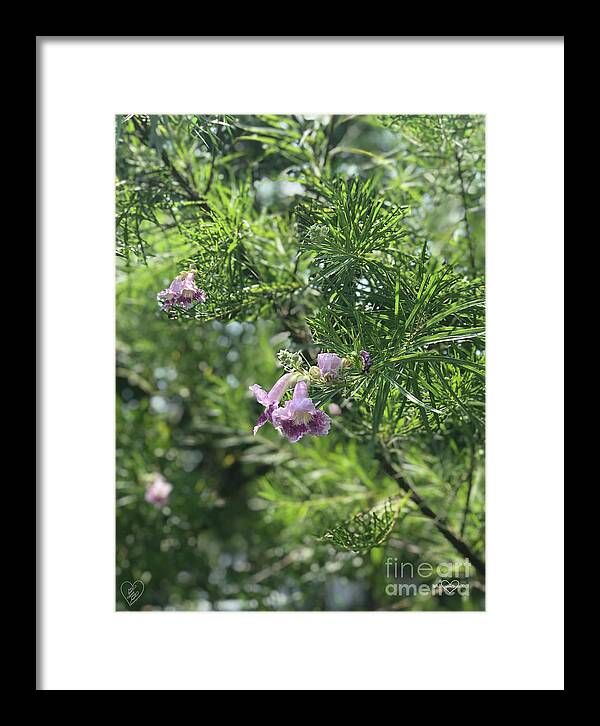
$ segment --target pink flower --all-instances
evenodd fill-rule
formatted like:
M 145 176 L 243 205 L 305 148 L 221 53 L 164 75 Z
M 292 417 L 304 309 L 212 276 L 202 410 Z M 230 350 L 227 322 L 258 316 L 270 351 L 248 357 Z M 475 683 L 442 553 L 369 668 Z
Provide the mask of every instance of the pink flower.
M 173 280 L 168 288 L 162 291 L 157 294 L 157 299 L 162 305 L 161 310 L 166 311 L 175 305 L 179 305 L 187 309 L 196 301 L 205 302 L 206 298 L 206 293 L 195 285 L 195 271 L 181 273 Z
M 173 488 L 172 484 L 165 480 L 161 474 L 156 474 L 154 479 L 147 489 L 144 497 L 146 501 L 154 505 L 155 507 L 160 508 L 167 503 L 171 492 Z
M 272 413 L 277 407 L 281 398 L 292 384 L 292 378 L 293 374 L 287 373 L 280 377 L 268 393 L 257 384 L 250 386 L 249 390 L 253 392 L 257 401 L 265 407 L 265 411 L 261 414 L 253 431 L 254 435 L 264 424 L 268 422 L 272 423 Z
M 331 380 L 337 376 L 339 369 L 342 364 L 342 358 L 334 353 L 322 353 L 317 356 L 317 365 L 323 377 L 327 380 Z
M 340 406 L 336 403 L 334 402 L 330 404 L 329 403 L 328 409 L 329 413 L 333 416 L 338 416 L 342 415 L 342 410 Z
M 278 406 L 283 394 L 294 384 L 298 374 L 292 373 L 285 373 L 275 384 L 268 393 L 257 384 L 250 387 L 256 398 L 265 408 L 253 430 L 254 434 L 268 421 L 284 436 L 293 444 L 299 440 L 306 434 L 318 436 L 328 435 L 331 419 L 321 410 L 316 408 L 308 395 L 308 385 L 303 379 L 296 383 L 292 398 L 285 403 L 283 407 Z
M 308 387 L 305 381 L 299 381 L 295 386 L 293 396 L 283 407 L 274 409 L 271 414 L 273 426 L 293 444 L 307 434 L 318 436 L 328 435 L 331 419 L 321 410 L 316 408 L 308 395 Z

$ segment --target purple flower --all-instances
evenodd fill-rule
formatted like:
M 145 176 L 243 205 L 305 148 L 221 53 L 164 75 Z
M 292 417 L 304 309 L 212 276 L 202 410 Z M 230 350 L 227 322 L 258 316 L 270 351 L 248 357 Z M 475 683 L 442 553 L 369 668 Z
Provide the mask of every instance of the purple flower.
M 372 359 L 370 354 L 366 350 L 361 350 L 359 354 L 361 359 L 362 369 L 363 372 L 368 372 L 372 365 Z
M 333 402 L 329 404 L 328 409 L 329 413 L 333 416 L 338 416 L 342 415 L 342 410 L 338 403 Z
M 331 420 L 322 410 L 316 408 L 308 395 L 308 387 L 306 382 L 302 380 L 296 383 L 292 398 L 281 407 L 279 405 L 281 398 L 297 379 L 297 374 L 288 373 L 279 378 L 268 394 L 263 388 L 256 384 L 250 387 L 256 398 L 265 408 L 253 430 L 254 434 L 266 423 L 270 422 L 277 430 L 291 442 L 295 443 L 306 434 L 321 436 L 328 434 Z
M 162 303 L 161 310 L 166 311 L 175 305 L 179 305 L 187 309 L 196 301 L 204 302 L 206 299 L 206 293 L 195 285 L 195 271 L 181 273 L 173 280 L 168 288 L 162 291 L 157 294 L 157 300 Z
M 250 386 L 249 390 L 253 392 L 257 401 L 265 407 L 265 411 L 261 414 L 253 431 L 254 435 L 264 424 L 268 422 L 272 423 L 272 415 L 274 411 L 278 406 L 280 399 L 292 384 L 292 378 L 293 374 L 287 373 L 279 378 L 268 393 L 257 384 Z
M 276 407 L 271 414 L 271 420 L 274 427 L 293 444 L 298 441 L 306 434 L 323 436 L 328 434 L 331 420 L 322 410 L 316 408 L 308 395 L 308 387 L 305 381 L 299 381 L 295 386 L 293 396 L 282 408 Z
M 331 380 L 337 376 L 339 369 L 343 362 L 341 357 L 334 353 L 322 353 L 317 356 L 317 361 L 318 367 L 323 377 L 327 380 Z
M 154 505 L 155 507 L 160 508 L 167 503 L 171 492 L 173 488 L 172 484 L 165 480 L 163 476 L 159 474 L 156 474 L 152 482 L 147 489 L 144 497 L 146 501 Z

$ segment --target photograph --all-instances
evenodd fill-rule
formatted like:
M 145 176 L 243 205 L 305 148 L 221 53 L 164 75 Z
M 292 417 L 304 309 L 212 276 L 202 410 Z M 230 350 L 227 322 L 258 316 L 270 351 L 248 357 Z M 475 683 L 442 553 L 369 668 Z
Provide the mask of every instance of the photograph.
M 116 390 L 116 611 L 485 611 L 485 211 L 486 121 L 485 115 L 201 114 L 169 115 L 134 113 L 115 116 Z
M 36 36 L 37 443 L 36 476 L 36 691 L 564 690 L 564 40 L 564 36 Z

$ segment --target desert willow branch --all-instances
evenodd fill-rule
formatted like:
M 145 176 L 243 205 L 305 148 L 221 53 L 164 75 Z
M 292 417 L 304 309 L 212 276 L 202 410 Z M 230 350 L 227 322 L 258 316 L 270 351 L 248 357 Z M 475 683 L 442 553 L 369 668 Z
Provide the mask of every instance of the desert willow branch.
M 456 163 L 461 195 L 461 199 L 463 208 L 463 217 L 462 221 L 465 226 L 465 231 L 468 245 L 469 261 L 472 276 L 476 274 L 476 265 L 474 243 L 472 236 L 472 229 L 468 217 L 468 200 L 462 164 L 462 158 L 455 145 L 453 147 Z
M 469 546 L 465 541 L 455 534 L 441 522 L 438 516 L 417 492 L 411 484 L 405 480 L 393 466 L 385 449 L 383 460 L 384 469 L 391 477 L 395 479 L 401 489 L 411 496 L 412 501 L 416 504 L 421 513 L 426 517 L 431 520 L 436 528 L 453 547 L 462 555 L 469 560 L 478 573 L 485 577 L 485 563 Z
M 198 202 L 200 207 L 208 210 L 209 206 L 206 202 L 194 188 L 192 183 L 178 170 L 164 147 L 158 153 L 164 165 L 169 171 L 172 177 L 183 191 L 190 201 Z M 133 120 L 136 131 L 136 135 L 141 142 L 150 148 L 152 148 L 149 137 L 149 129 L 141 125 L 134 116 Z M 213 172 L 211 167 L 211 183 Z M 210 184 L 208 184 L 206 189 L 210 188 Z

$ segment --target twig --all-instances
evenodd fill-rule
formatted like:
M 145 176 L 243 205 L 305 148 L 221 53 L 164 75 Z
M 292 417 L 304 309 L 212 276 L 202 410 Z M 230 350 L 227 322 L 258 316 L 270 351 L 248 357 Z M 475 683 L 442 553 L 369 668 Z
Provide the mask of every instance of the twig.
M 306 548 L 302 547 L 292 551 L 279 560 L 255 574 L 252 578 L 253 583 L 258 584 L 275 574 L 276 574 L 286 567 L 296 562 L 306 559 L 307 553 Z
M 209 208 L 207 204 L 193 187 L 183 174 L 180 173 L 170 158 L 164 147 L 160 149 L 160 157 L 162 162 L 169 170 L 176 181 L 183 190 L 190 201 L 200 202 L 200 206 L 208 210 Z M 149 138 L 149 129 L 141 125 L 134 116 L 134 123 L 136 130 L 136 134 L 142 143 L 149 148 L 153 148 Z
M 472 442 L 470 453 L 470 462 L 467 480 L 468 484 L 465 507 L 461 527 L 460 536 L 463 537 L 470 508 L 470 501 L 474 477 L 475 455 L 475 448 Z
M 457 171 L 459 180 L 463 210 L 463 217 L 462 221 L 465 226 L 466 236 L 468 244 L 470 266 L 472 275 L 476 275 L 476 264 L 474 246 L 471 231 L 471 227 L 468 218 L 468 202 L 462 167 L 462 158 L 453 142 L 453 151 L 457 166 Z
M 325 169 L 329 154 L 330 151 L 332 138 L 335 125 L 335 120 L 336 118 L 334 114 L 332 114 L 328 125 L 327 136 L 327 140 L 321 166 Z
M 216 154 L 213 149 L 213 153 L 211 154 L 211 158 L 208 178 L 203 193 L 205 197 L 211 188 L 214 175 L 214 170 L 216 158 Z
M 411 498 L 424 516 L 431 520 L 436 528 L 453 547 L 470 562 L 481 575 L 485 575 L 485 564 L 481 558 L 476 554 L 462 538 L 456 535 L 441 522 L 438 516 L 416 491 L 413 486 L 400 475 L 393 466 L 385 449 L 383 449 L 384 456 L 383 463 L 386 473 L 396 480 L 400 488 L 411 495 Z
M 169 157 L 164 147 L 161 151 L 161 158 L 163 162 L 169 169 L 174 177 L 182 188 L 183 188 L 190 200 L 195 201 L 200 201 L 200 196 L 191 186 L 185 177 L 178 171 Z

